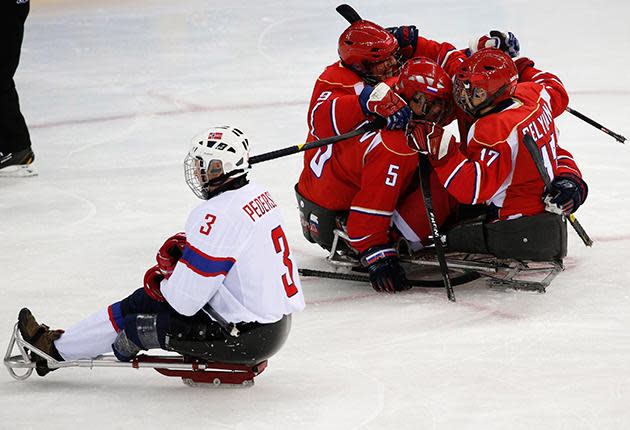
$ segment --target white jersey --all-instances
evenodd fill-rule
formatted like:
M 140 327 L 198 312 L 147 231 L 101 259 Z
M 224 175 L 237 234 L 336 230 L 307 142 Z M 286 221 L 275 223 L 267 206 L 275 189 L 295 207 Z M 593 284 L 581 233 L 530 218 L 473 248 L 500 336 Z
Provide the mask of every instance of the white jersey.
M 280 213 L 268 191 L 257 184 L 251 183 L 238 189 L 224 192 L 195 208 L 188 218 L 185 229 L 187 241 L 182 257 L 177 264 L 172 275 L 161 282 L 161 292 L 169 304 L 181 314 L 189 316 L 195 314 L 208 302 L 228 322 L 253 322 L 268 323 L 277 321 L 284 316 L 303 309 L 305 304 L 297 269 L 290 252 Z

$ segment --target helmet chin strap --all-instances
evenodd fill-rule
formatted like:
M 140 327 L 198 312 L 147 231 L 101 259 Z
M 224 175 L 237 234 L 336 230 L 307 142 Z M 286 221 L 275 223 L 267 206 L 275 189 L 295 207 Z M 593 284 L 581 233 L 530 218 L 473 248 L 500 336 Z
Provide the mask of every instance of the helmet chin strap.
M 244 172 L 244 169 L 240 169 L 231 172 L 228 174 L 220 176 L 209 181 L 204 185 L 203 192 L 205 199 L 207 200 L 218 195 L 223 192 L 239 188 L 248 184 L 249 180 L 246 174 L 233 179 L 229 180 L 233 176 Z M 211 192 L 208 188 L 210 187 L 215 187 Z

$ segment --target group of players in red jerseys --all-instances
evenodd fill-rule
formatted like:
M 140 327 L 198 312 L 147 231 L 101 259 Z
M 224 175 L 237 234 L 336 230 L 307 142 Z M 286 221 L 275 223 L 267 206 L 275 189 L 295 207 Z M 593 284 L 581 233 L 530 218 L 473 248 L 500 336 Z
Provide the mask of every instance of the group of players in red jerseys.
M 301 210 L 303 232 L 311 240 L 330 250 L 330 228 L 344 219 L 347 232 L 347 245 L 358 252 L 359 260 L 369 273 L 373 287 L 378 291 L 395 292 L 409 287 L 405 274 L 399 264 L 395 242 L 403 239 L 414 252 L 428 244 L 431 231 L 418 181 L 418 153 L 426 154 L 431 164 L 430 188 L 437 225 L 456 220 L 464 208 L 483 208 L 488 220 L 505 220 L 540 214 L 546 211 L 567 215 L 575 211 L 585 200 L 588 189 L 571 154 L 558 146 L 554 119 L 567 108 L 568 95 L 557 76 L 534 67 L 534 62 L 527 58 L 518 58 L 519 44 L 514 34 L 495 31 L 472 40 L 469 49 L 457 50 L 451 43 L 439 43 L 419 36 L 416 26 L 385 28 L 365 20 L 357 20 L 340 35 L 338 47 L 340 60 L 326 68 L 315 84 L 308 112 L 308 142 L 349 132 L 378 117 L 385 118 L 383 129 L 305 152 L 303 169 L 296 190 L 301 206 L 307 201 L 312 211 Z M 527 133 L 535 140 L 553 184 L 548 190 L 522 140 Z M 455 120 L 462 140 L 443 128 Z

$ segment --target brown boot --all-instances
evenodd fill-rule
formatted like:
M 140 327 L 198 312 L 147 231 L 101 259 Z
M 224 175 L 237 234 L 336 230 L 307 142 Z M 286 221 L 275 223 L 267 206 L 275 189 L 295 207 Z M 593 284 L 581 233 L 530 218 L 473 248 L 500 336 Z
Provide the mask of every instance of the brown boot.
M 23 308 L 20 312 L 18 318 L 18 327 L 21 334 L 25 341 L 57 360 L 63 361 L 54 344 L 55 340 L 59 339 L 64 332 L 63 330 L 50 330 L 48 326 L 37 323 L 29 309 Z M 54 369 L 48 368 L 46 359 L 31 351 L 31 359 L 35 361 L 38 375 L 43 376 Z

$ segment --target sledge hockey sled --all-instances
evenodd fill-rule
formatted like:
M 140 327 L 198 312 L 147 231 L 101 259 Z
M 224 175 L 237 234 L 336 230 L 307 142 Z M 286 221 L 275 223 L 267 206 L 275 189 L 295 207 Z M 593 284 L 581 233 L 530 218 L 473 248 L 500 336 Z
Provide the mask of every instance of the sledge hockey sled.
M 567 254 L 567 227 L 565 218 L 549 213 L 503 221 L 485 222 L 478 218 L 455 225 L 439 238 L 445 247 L 449 277 L 452 285 L 464 284 L 479 278 L 485 279 L 487 286 L 544 292 L 551 282 L 564 268 L 562 260 Z M 329 251 L 326 260 L 336 268 L 332 271 L 300 269 L 300 275 L 369 282 L 369 278 L 359 264 L 357 254 L 348 244 L 348 237 L 343 226 L 343 213 L 328 210 L 309 201 L 299 194 L 296 186 L 296 192 L 304 236 L 310 241 L 318 244 Z M 435 248 L 431 245 L 415 253 L 405 241 L 401 240 L 397 244 L 400 261 L 412 285 L 422 287 L 444 287 Z
M 61 361 L 57 360 L 30 344 L 23 339 L 16 323 L 4 358 L 4 363 L 12 377 L 17 380 L 25 380 L 32 374 L 36 366 L 29 353 L 32 352 L 45 359 L 50 370 L 69 367 L 86 367 L 90 368 L 99 367 L 151 368 L 166 376 L 181 377 L 184 383 L 191 386 L 204 385 L 250 386 L 254 385 L 254 377 L 261 373 L 267 366 L 267 359 L 253 366 L 212 362 L 180 355 L 168 355 L 162 356 L 143 354 L 128 362 L 118 361 L 113 355 L 105 355 L 92 359 L 83 359 L 67 361 Z M 18 369 L 22 369 L 24 373 L 19 373 Z

